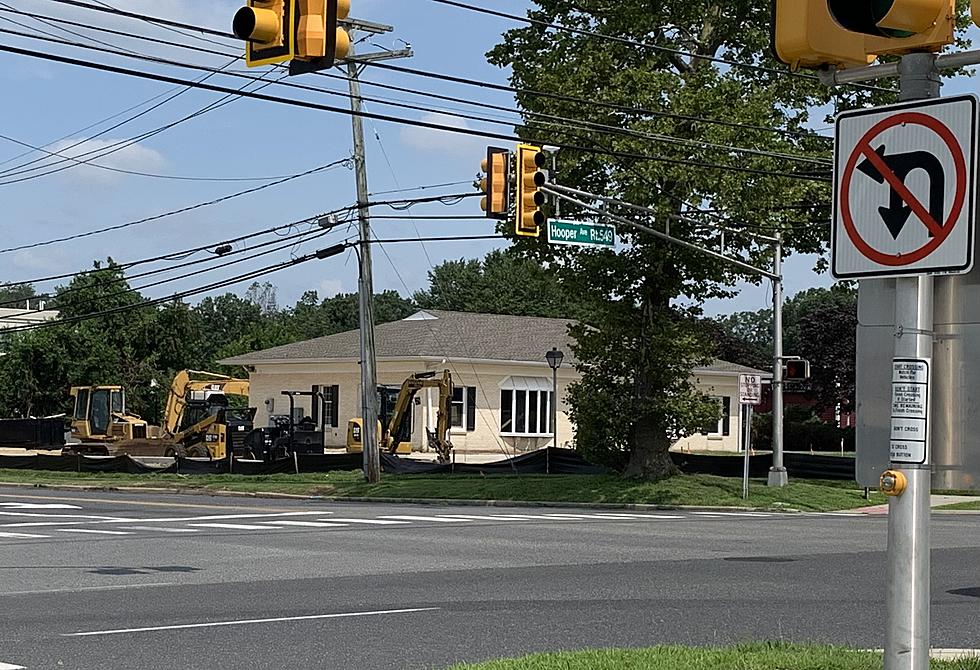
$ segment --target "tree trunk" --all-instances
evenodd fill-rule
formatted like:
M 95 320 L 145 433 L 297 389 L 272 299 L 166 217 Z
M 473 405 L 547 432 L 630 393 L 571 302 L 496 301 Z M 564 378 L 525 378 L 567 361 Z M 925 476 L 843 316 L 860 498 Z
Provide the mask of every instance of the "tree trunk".
M 669 451 L 671 444 L 666 432 L 656 419 L 652 417 L 646 417 L 637 421 L 633 428 L 630 441 L 631 449 L 629 461 L 625 472 L 625 476 L 652 480 L 665 478 L 679 474 L 680 470 L 674 464 L 670 456 Z

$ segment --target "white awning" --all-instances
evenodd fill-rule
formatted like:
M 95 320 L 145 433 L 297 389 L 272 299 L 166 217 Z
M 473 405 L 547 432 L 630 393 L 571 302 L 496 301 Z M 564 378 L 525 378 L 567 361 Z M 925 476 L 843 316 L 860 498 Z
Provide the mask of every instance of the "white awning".
M 499 385 L 500 389 L 539 391 L 543 391 L 547 392 L 553 390 L 552 380 L 546 378 L 538 377 L 511 376 L 502 380 Z

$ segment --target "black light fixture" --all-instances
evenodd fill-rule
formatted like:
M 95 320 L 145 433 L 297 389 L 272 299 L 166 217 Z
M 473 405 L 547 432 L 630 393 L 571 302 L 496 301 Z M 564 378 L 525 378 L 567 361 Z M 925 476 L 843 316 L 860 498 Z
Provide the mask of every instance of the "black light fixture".
M 556 370 L 560 367 L 564 357 L 563 352 L 554 347 L 552 350 L 546 353 L 545 357 L 551 369 Z

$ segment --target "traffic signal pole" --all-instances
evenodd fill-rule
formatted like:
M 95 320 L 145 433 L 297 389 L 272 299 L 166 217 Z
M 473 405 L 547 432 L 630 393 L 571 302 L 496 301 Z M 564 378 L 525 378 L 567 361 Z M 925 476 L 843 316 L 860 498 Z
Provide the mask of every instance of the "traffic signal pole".
M 930 549 L 931 437 L 927 432 L 924 465 L 892 463 L 891 470 L 907 480 L 905 492 L 889 497 L 885 656 L 884 670 L 928 670 L 930 661 Z M 896 326 L 895 357 L 931 361 L 933 357 L 933 297 L 934 281 L 932 275 L 896 279 L 895 322 Z M 904 55 L 899 64 L 900 100 L 905 101 L 939 98 L 941 82 L 935 55 L 930 52 Z M 933 395 L 928 392 L 926 400 L 931 405 Z M 933 409 L 927 406 L 927 417 Z
M 773 367 L 772 390 L 773 395 L 772 418 L 772 432 L 773 462 L 768 474 L 768 487 L 780 487 L 788 485 L 788 474 L 783 462 L 784 444 L 784 416 L 783 343 L 783 303 L 782 258 L 783 252 L 781 232 L 775 234 L 772 280 L 773 294 Z

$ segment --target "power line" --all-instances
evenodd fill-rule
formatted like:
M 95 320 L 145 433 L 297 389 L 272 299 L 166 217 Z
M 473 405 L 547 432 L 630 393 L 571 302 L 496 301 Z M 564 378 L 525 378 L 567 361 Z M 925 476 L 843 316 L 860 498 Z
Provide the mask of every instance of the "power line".
M 821 165 L 829 165 L 829 161 L 796 155 L 771 152 L 727 145 L 720 145 L 698 140 L 644 132 L 582 120 L 530 112 L 529 114 L 558 120 L 562 124 L 570 123 L 584 125 L 607 133 L 641 138 L 664 142 L 716 149 Z M 157 63 L 192 69 L 207 70 L 211 68 L 140 54 L 124 54 L 98 47 L 22 33 L 0 28 L 0 33 L 4 33 L 44 41 Z M 311 91 L 346 98 L 346 93 L 290 82 L 275 80 L 277 85 Z M 451 111 L 442 113 L 455 117 L 486 123 L 511 127 L 514 123 Z M 376 102 L 389 106 L 423 112 L 430 112 L 432 108 L 405 103 L 398 103 L 376 98 L 365 97 L 365 101 Z M 647 157 L 647 160 L 704 167 L 721 168 L 722 166 L 690 160 L 672 159 L 664 157 Z M 254 80 L 252 76 L 228 71 L 229 76 Z M 737 171 L 756 172 L 774 174 L 774 172 L 741 167 Z M 362 116 L 385 119 L 385 115 L 373 115 L 363 111 Z M 542 123 L 563 129 L 567 129 L 567 125 Z M 410 123 L 407 119 L 400 119 L 395 122 Z M 582 140 L 581 136 L 572 135 L 573 139 Z M 344 113 L 351 114 L 350 110 L 343 109 Z M 553 139 L 548 144 L 557 144 Z
M 355 113 L 350 109 L 264 94 L 252 91 L 236 91 L 227 87 L 201 82 L 190 82 L 174 77 L 64 56 L 44 53 L 12 46 L 0 44 L 0 50 L 20 55 L 157 81 L 189 85 L 201 89 L 234 94 L 249 98 L 304 108 L 331 112 L 346 115 L 355 115 L 399 124 L 438 130 L 465 135 L 516 142 L 525 141 L 513 135 L 449 126 L 423 121 L 363 111 Z M 595 154 L 675 165 L 775 177 L 780 177 L 811 181 L 829 181 L 829 176 L 788 172 L 778 172 L 735 165 L 726 165 L 686 159 L 677 159 L 603 149 L 588 148 L 578 145 L 544 140 L 540 140 L 541 144 L 550 144 L 561 148 Z M 184 64 L 155 58 L 144 57 L 143 59 L 191 69 L 208 70 L 206 66 Z
M 381 63 L 368 63 L 398 71 L 491 89 L 546 97 L 617 110 L 680 120 L 796 136 L 830 139 L 816 134 L 777 128 L 654 110 L 630 107 L 548 92 L 525 89 L 427 72 Z M 468 101 L 441 95 L 378 82 L 364 81 L 366 85 L 474 106 L 501 111 L 511 114 L 525 114 L 565 122 L 569 119 L 527 110 L 519 111 L 488 103 Z M 47 19 L 102 32 L 216 55 L 229 56 L 226 52 L 204 49 L 147 36 L 139 35 L 97 26 L 54 18 L 20 10 L 10 10 L 39 20 Z M 348 76 L 317 71 L 318 76 L 347 81 Z M 226 45 L 209 40 L 205 40 L 220 46 Z M 585 123 L 592 123 L 584 120 L 571 120 Z
M 5 334 L 22 332 L 62 326 L 112 315 L 137 309 L 151 307 L 197 295 L 254 279 L 291 267 L 317 259 L 325 259 L 343 252 L 350 245 L 342 243 L 306 255 L 203 286 L 175 293 L 169 296 L 149 300 L 66 319 L 60 319 L 6 329 Z
M 280 185 L 296 179 L 325 171 L 337 166 L 350 163 L 351 158 L 345 158 L 298 173 L 289 176 L 279 180 L 203 202 L 121 224 L 49 240 L 0 249 L 0 254 L 45 246 L 79 239 L 135 226 L 210 206 Z M 6 49 L 0 44 L 0 50 Z

